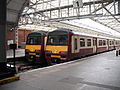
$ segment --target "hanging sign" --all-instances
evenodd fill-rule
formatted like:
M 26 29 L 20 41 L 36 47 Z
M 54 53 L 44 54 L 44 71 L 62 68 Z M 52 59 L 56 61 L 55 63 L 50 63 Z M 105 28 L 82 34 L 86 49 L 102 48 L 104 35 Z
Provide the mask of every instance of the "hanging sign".
M 83 3 L 82 0 L 77 0 L 73 1 L 73 7 L 76 8 L 82 8 L 83 7 Z

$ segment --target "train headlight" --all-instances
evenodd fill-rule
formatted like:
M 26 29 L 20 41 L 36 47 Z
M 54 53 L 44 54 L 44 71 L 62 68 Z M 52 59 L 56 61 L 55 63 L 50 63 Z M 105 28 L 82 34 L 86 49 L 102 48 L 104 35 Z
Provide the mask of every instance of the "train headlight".
M 31 51 L 28 49 L 24 49 L 26 50 L 24 51 L 29 53 Z
M 51 54 L 52 52 L 53 51 L 48 51 L 48 50 L 44 52 L 47 54 Z
M 40 50 L 36 50 L 35 49 L 36 55 L 40 55 Z
M 29 55 L 30 50 L 26 49 L 25 50 L 25 55 Z
M 66 60 L 68 52 L 64 51 L 62 51 L 60 52 L 61 58 L 61 60 Z
M 67 52 L 65 51 L 61 51 L 60 54 L 67 55 Z

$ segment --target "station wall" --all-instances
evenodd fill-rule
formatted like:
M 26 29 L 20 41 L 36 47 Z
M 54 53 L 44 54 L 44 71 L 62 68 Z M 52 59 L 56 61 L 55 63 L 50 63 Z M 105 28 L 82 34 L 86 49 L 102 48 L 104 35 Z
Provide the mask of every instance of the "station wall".
M 24 48 L 26 42 L 27 36 L 27 35 L 33 31 L 35 30 L 30 30 L 22 29 L 18 29 L 18 48 Z
M 13 30 L 7 30 L 7 34 L 6 41 L 7 41 L 6 44 L 7 49 L 9 49 L 9 45 L 15 43 L 17 43 L 19 49 L 20 48 L 24 48 L 25 43 L 26 41 L 27 35 L 33 31 L 35 30 L 20 29 L 19 29 L 15 31 Z

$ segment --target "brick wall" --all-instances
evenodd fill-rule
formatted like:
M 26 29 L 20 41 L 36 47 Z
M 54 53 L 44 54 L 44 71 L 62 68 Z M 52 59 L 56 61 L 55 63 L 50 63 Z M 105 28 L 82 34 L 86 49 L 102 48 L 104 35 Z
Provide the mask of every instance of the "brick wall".
M 9 30 L 8 29 L 6 33 L 7 33 L 6 37 L 7 43 L 6 42 L 7 45 L 6 46 L 8 50 L 9 48 L 9 46 L 8 46 L 10 43 L 14 43 L 14 39 L 20 48 L 21 47 L 23 46 L 24 47 L 23 45 L 25 44 L 27 37 L 27 35 L 33 31 L 33 30 L 19 29 L 16 34 L 16 38 L 15 40 L 15 35 L 14 31 Z
M 20 29 L 18 31 L 18 46 L 24 48 L 24 45 L 26 41 L 27 37 L 27 35 L 33 31 L 33 30 Z
M 14 36 L 15 36 L 14 31 L 8 30 L 6 32 L 6 48 L 9 49 L 9 46 L 7 45 L 14 43 L 14 39 L 15 41 Z

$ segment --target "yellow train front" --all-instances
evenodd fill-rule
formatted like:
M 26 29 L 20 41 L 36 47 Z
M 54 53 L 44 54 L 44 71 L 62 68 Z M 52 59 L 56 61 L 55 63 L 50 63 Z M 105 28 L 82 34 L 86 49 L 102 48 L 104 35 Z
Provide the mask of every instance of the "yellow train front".
M 69 30 L 68 31 L 66 30 L 60 30 L 62 29 L 58 30 L 60 29 L 56 30 L 51 32 L 49 32 L 46 46 L 45 53 L 46 58 L 49 64 L 52 62 L 55 63 L 53 62 L 57 63 L 64 62 L 68 60 L 69 58 L 69 54 L 70 50 L 71 50 L 69 46 L 72 46 L 69 44 L 71 44 L 70 40 L 69 37 L 70 39 L 70 34 L 71 34 Z
M 26 43 L 25 52 L 25 56 L 28 62 L 33 62 L 31 63 L 35 62 L 44 63 L 46 62 L 44 58 L 45 56 L 44 50 L 45 44 L 45 40 L 47 36 L 47 32 L 43 31 L 35 31 L 37 32 L 33 32 L 28 35 Z

